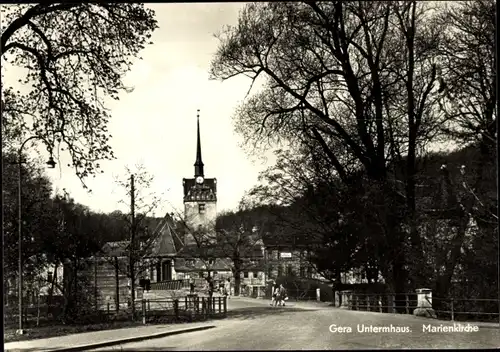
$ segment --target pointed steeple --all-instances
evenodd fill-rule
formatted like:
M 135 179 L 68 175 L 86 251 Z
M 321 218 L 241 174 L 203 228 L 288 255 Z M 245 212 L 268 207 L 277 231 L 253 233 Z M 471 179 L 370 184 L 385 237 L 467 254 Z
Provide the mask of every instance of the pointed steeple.
M 195 167 L 195 177 L 200 176 L 204 177 L 204 165 L 202 161 L 201 148 L 200 133 L 199 114 L 200 110 L 198 108 L 197 113 L 197 144 L 196 161 L 194 165 Z

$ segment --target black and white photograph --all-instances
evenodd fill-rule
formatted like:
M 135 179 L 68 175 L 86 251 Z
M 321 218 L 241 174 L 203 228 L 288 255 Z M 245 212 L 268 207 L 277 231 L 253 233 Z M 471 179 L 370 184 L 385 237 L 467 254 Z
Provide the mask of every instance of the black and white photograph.
M 500 349 L 500 278 L 496 24 L 496 1 L 361 1 L 185 2 L 18 2 L 0 5 L 1 56 L 2 228 L 4 347 L 5 351 L 109 351 L 485 349 Z

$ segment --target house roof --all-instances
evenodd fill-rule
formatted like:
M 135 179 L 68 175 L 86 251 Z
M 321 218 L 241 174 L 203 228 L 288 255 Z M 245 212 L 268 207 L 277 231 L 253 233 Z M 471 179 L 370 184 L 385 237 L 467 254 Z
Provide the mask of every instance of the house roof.
M 195 258 L 201 255 L 208 257 L 219 258 L 229 258 L 232 252 L 232 248 L 228 245 L 224 246 L 223 244 L 214 244 L 210 246 L 203 246 L 201 247 L 196 244 L 188 244 L 181 249 L 178 253 L 178 255 L 184 258 Z M 249 249 L 247 248 L 240 252 L 240 256 L 243 258 L 262 258 L 263 254 L 260 245 L 255 245 L 254 247 Z
M 155 240 L 151 252 L 148 256 L 151 257 L 155 257 L 172 256 L 176 255 L 183 245 L 182 241 L 177 233 L 174 228 L 173 220 L 168 213 L 158 224 L 156 228 L 153 233 L 154 233 Z
M 182 272 L 203 271 L 207 270 L 207 265 L 211 271 L 227 271 L 231 270 L 231 261 L 227 258 L 216 258 L 212 264 L 206 262 L 198 259 L 193 262 L 190 262 L 184 258 L 177 258 L 174 263 L 175 270 L 178 272 Z
M 101 250 L 101 251 L 105 256 L 114 257 L 123 257 L 128 255 L 128 249 L 129 241 L 116 241 L 114 242 L 109 242 L 105 243 Z

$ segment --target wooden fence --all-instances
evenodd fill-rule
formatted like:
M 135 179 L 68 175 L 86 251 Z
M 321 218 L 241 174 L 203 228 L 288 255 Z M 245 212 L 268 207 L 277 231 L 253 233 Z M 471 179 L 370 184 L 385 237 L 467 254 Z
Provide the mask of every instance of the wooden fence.
M 195 295 L 190 295 L 180 299 L 170 299 L 144 300 L 135 303 L 140 303 L 140 308 L 142 319 L 144 324 L 153 322 L 157 323 L 163 320 L 171 321 L 172 319 L 176 321 L 193 321 L 204 320 L 210 318 L 222 318 L 227 316 L 227 297 L 199 297 Z
M 199 297 L 195 295 L 189 295 L 182 298 L 174 299 L 135 300 L 135 320 L 141 319 L 145 323 L 169 323 L 185 321 L 198 321 L 210 318 L 224 318 L 227 313 L 227 297 Z M 120 303 L 118 311 L 114 302 L 101 301 L 98 305 L 79 312 L 77 322 L 83 324 L 88 324 L 112 321 L 124 321 L 132 319 L 130 302 Z M 58 304 L 30 305 L 23 306 L 23 320 L 26 327 L 53 325 L 64 321 L 63 305 Z M 18 307 L 13 305 L 4 308 L 4 323 L 6 328 L 15 328 L 18 323 Z

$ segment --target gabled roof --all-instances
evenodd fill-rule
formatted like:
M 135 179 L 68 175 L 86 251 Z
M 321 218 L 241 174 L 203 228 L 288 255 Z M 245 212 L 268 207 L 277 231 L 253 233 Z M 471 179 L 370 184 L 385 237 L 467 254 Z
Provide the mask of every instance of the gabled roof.
M 168 213 L 160 222 L 157 227 L 154 231 L 154 235 L 155 239 L 151 252 L 148 256 L 151 257 L 157 257 L 172 256 L 176 255 L 181 248 L 178 248 L 183 245 L 182 241 L 175 230 L 173 220 Z

